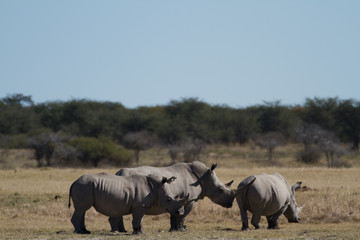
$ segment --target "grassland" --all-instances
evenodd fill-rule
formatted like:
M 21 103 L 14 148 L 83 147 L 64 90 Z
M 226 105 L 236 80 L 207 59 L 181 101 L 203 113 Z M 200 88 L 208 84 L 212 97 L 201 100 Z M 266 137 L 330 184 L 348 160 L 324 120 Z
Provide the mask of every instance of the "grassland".
M 65 168 L 45 168 L 39 169 L 33 168 L 31 160 L 26 160 L 27 154 L 23 152 L 20 156 L 14 157 L 14 153 L 7 153 L 7 159 L 1 163 L 8 169 L 0 170 L 0 239 L 155 239 L 360 239 L 360 169 L 356 159 L 350 159 L 353 168 L 341 169 L 327 169 L 320 164 L 311 166 L 302 165 L 294 161 L 289 149 L 283 148 L 276 159 L 277 163 L 267 166 L 262 157 L 262 152 L 258 152 L 254 149 L 228 148 L 221 146 L 208 150 L 203 161 L 208 165 L 213 162 L 218 162 L 219 166 L 216 170 L 218 178 L 224 182 L 235 180 L 234 187 L 244 178 L 251 174 L 279 172 L 285 176 L 291 184 L 301 180 L 306 188 L 296 193 L 296 198 L 299 205 L 306 204 L 301 216 L 301 224 L 288 224 L 284 216 L 280 218 L 280 230 L 267 230 L 265 217 L 261 221 L 263 229 L 242 232 L 239 210 L 236 204 L 229 210 L 213 204 L 208 198 L 195 203 L 195 207 L 186 220 L 187 231 L 179 233 L 169 233 L 169 218 L 167 214 L 156 216 L 145 216 L 143 224 L 146 234 L 139 236 L 131 236 L 131 216 L 125 216 L 125 226 L 130 233 L 112 234 L 106 217 L 91 209 L 86 213 L 86 222 L 88 229 L 92 231 L 91 235 L 75 235 L 70 220 L 73 209 L 67 209 L 69 185 L 82 174 L 102 172 L 115 173 L 118 167 L 103 167 L 99 169 Z M 149 151 L 143 159 L 143 163 L 152 165 L 170 161 L 156 151 Z

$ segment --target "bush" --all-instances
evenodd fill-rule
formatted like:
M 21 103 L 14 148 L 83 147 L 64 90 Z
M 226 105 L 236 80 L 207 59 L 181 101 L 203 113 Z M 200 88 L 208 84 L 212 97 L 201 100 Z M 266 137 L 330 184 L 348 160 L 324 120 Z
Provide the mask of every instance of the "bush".
M 306 163 L 315 163 L 319 162 L 319 161 L 321 157 L 322 152 L 321 151 L 318 147 L 309 147 L 305 149 L 298 152 L 296 157 L 297 161 L 298 161 Z
M 116 163 L 125 165 L 131 160 L 132 154 L 130 153 L 124 148 L 115 144 L 112 140 L 106 137 L 95 138 L 89 137 L 78 137 L 70 140 L 69 145 L 75 148 L 78 154 L 77 155 L 81 162 L 86 163 L 90 162 L 93 166 L 97 167 L 100 161 L 105 160 L 105 159 Z
M 27 148 L 28 146 L 28 137 L 24 134 L 19 134 L 15 135 L 1 135 L 0 138 L 0 148 L 16 149 L 20 149 Z
M 336 168 L 351 168 L 352 166 L 351 164 L 346 162 L 346 161 L 340 159 L 336 159 L 332 161 L 330 166 L 327 167 Z

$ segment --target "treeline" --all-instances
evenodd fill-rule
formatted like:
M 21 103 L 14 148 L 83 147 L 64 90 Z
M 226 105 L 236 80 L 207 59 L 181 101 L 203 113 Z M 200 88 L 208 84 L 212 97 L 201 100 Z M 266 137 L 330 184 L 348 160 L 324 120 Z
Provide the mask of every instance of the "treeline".
M 174 100 L 163 106 L 141 107 L 134 109 L 125 108 L 122 104 L 113 102 L 100 102 L 83 99 L 79 100 L 57 101 L 34 104 L 31 97 L 20 94 L 13 94 L 0 99 L 0 148 L 33 148 L 40 165 L 50 165 L 55 152 L 62 160 L 71 161 L 76 158 L 84 162 L 90 161 L 95 167 L 101 159 L 108 159 L 126 164 L 131 158 L 127 149 L 135 150 L 138 162 L 138 153 L 143 150 L 156 144 L 169 148 L 170 157 L 175 161 L 181 151 L 188 160 L 196 159 L 206 144 L 218 143 L 225 144 L 244 144 L 252 140 L 268 150 L 270 160 L 272 150 L 277 146 L 286 142 L 303 142 L 305 151 L 298 156 L 304 161 L 313 161 L 314 149 L 321 148 L 326 155 L 330 158 L 338 154 L 338 146 L 342 143 L 350 144 L 353 150 L 359 150 L 360 132 L 360 102 L 353 99 L 343 100 L 336 98 L 319 98 L 307 99 L 303 105 L 285 106 L 278 101 L 270 102 L 244 108 L 234 108 L 223 105 L 210 105 L 195 98 L 189 98 L 178 100 Z M 328 151 L 324 152 L 325 148 L 332 148 Z M 63 149 L 59 150 L 61 145 Z

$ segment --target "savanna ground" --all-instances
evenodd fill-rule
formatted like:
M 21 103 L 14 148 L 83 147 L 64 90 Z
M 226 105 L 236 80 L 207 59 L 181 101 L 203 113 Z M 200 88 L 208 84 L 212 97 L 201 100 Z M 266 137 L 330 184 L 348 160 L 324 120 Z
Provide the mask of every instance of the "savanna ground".
M 280 216 L 280 230 L 267 230 L 265 217 L 262 218 L 260 230 L 241 231 L 241 221 L 238 207 L 236 201 L 231 209 L 226 209 L 214 204 L 209 199 L 199 200 L 186 220 L 187 232 L 168 232 L 169 226 L 169 217 L 166 213 L 158 216 L 145 216 L 143 223 L 145 234 L 132 236 L 131 216 L 125 216 L 125 226 L 129 233 L 110 234 L 110 228 L 106 217 L 91 209 L 86 213 L 86 226 L 93 233 L 89 235 L 78 235 L 73 233 L 73 227 L 69 220 L 74 209 L 67 208 L 69 187 L 73 181 L 83 174 L 103 172 L 115 173 L 119 168 L 104 166 L 100 169 L 80 168 L 35 168 L 36 164 L 35 160 L 29 160 L 29 151 L 0 151 L 0 158 L 0 191 L 0 239 L 134 239 L 360 239 L 360 158 L 358 154 L 354 154 L 346 159 L 354 167 L 350 168 L 330 169 L 326 168 L 324 160 L 315 165 L 305 165 L 295 161 L 293 154 L 298 146 L 287 146 L 277 149 L 274 163 L 267 163 L 263 150 L 247 147 L 237 147 L 213 146 L 208 148 L 202 158 L 207 167 L 216 162 L 219 164 L 216 172 L 219 179 L 224 182 L 235 180 L 233 188 L 247 176 L 264 172 L 269 173 L 278 172 L 285 176 L 291 185 L 301 180 L 306 187 L 296 193 L 296 199 L 299 206 L 305 204 L 299 224 L 291 224 L 287 222 L 284 216 Z M 164 151 L 151 150 L 142 155 L 141 163 L 145 165 L 165 165 L 171 163 Z

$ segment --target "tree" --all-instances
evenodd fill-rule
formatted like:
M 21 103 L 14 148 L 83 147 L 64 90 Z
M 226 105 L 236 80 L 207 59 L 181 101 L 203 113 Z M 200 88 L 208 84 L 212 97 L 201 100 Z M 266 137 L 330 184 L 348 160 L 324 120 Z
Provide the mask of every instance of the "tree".
M 311 124 L 315 124 L 326 130 L 336 132 L 337 126 L 335 122 L 334 115 L 335 111 L 338 106 L 339 102 L 338 98 L 330 98 L 326 99 L 318 98 L 311 99 L 307 98 L 304 106 L 304 110 L 302 113 L 302 118 L 303 122 Z
M 18 134 L 25 134 L 34 129 L 39 127 L 39 125 L 35 114 L 34 113 L 32 106 L 33 103 L 30 96 L 25 96 L 21 94 L 16 94 L 0 99 L 0 133 L 5 134 L 13 135 Z
M 320 160 L 321 154 L 319 147 L 317 145 L 324 134 L 324 130 L 318 126 L 314 124 L 303 123 L 295 128 L 296 138 L 303 143 L 304 147 L 304 149 L 298 153 L 298 157 L 300 161 L 307 163 L 312 163 L 316 162 Z
M 123 134 L 123 127 L 122 129 L 123 122 L 127 115 L 127 112 L 124 107 L 120 104 L 108 102 L 97 102 L 85 100 L 72 100 L 64 104 L 62 111 L 62 130 L 75 135 L 93 137 L 97 138 L 101 136 L 108 136 L 112 138 L 118 137 Z
M 189 162 L 196 161 L 194 160 L 200 161 L 200 156 L 201 152 L 205 149 L 206 145 L 206 144 L 203 140 L 199 139 L 195 139 L 187 138 L 182 144 L 182 146 L 184 154 L 184 160 L 185 162 Z
M 140 152 L 146 150 L 155 144 L 156 140 L 149 132 L 145 131 L 142 131 L 138 132 L 131 132 L 125 135 L 123 141 L 125 147 L 131 149 L 133 149 L 135 154 L 135 158 L 137 166 L 139 166 L 140 156 Z
M 268 160 L 269 163 L 273 163 L 273 154 L 276 147 L 280 146 L 285 144 L 285 140 L 284 136 L 280 133 L 274 132 L 269 132 L 261 136 L 257 139 L 257 145 L 267 150 Z
M 56 145 L 59 143 L 60 139 L 58 135 L 58 134 L 48 131 L 45 130 L 45 132 L 42 132 L 34 136 L 30 137 L 29 142 L 29 147 L 34 150 L 35 156 L 36 159 L 38 163 L 38 167 L 40 167 L 44 166 L 43 161 L 44 157 L 46 162 L 46 166 L 50 166 L 52 165 L 51 161 Z
M 280 105 L 280 101 L 273 102 L 264 102 L 264 104 L 259 106 L 255 108 L 249 108 L 247 112 L 252 112 L 252 114 L 256 114 L 257 118 L 257 122 L 260 132 L 260 133 L 277 132 L 282 133 L 285 137 L 290 137 L 293 132 L 294 127 L 298 121 L 298 117 L 291 111 L 290 111 L 289 107 L 283 106 Z
M 338 141 L 335 137 L 333 133 L 326 131 L 324 131 L 323 135 L 322 135 L 318 144 L 320 148 L 324 154 L 326 158 L 328 168 L 345 166 L 346 167 L 350 167 L 350 165 L 349 165 L 344 162 L 340 160 L 340 157 L 345 154 L 344 150 L 341 146 Z
M 175 128 L 178 132 L 177 136 L 185 135 L 185 137 L 189 137 L 195 139 L 201 139 L 205 141 L 209 139 L 209 134 L 212 130 L 208 129 L 208 124 L 207 124 L 210 111 L 210 106 L 207 104 L 198 100 L 197 98 L 186 98 L 181 101 L 171 101 L 165 108 L 165 114 L 169 119 L 171 124 L 176 124 L 176 128 Z
M 351 142 L 353 150 L 358 150 L 360 141 L 360 102 L 353 100 L 344 100 L 346 101 L 341 101 L 335 111 L 335 117 L 336 125 L 339 126 L 339 135 L 342 140 L 346 142 Z
M 168 152 L 172 161 L 172 163 L 175 163 L 180 153 L 183 151 L 181 145 L 180 145 L 176 143 L 172 143 L 174 144 L 169 144 L 167 145 L 168 149 Z
M 16 93 L 17 94 L 8 95 L 8 96 L 1 99 L 2 102 L 7 105 L 14 106 L 12 105 L 23 106 L 31 106 L 35 103 L 32 100 L 31 96 L 26 96 L 22 94 Z
M 340 157 L 345 154 L 344 150 L 341 146 L 339 142 L 333 133 L 322 128 L 314 124 L 305 124 L 299 126 L 296 130 L 298 139 L 304 143 L 304 149 L 302 153 L 300 153 L 303 162 L 314 162 L 319 160 L 318 149 L 324 153 L 327 162 L 327 166 L 330 167 L 349 166 L 344 162 L 340 160 Z
M 245 109 L 245 110 L 240 109 L 235 112 L 235 114 L 236 120 L 234 124 L 234 128 L 235 140 L 239 143 L 243 145 L 244 144 L 248 141 L 252 133 L 253 134 L 259 132 L 259 127 L 255 116 L 249 111 Z

